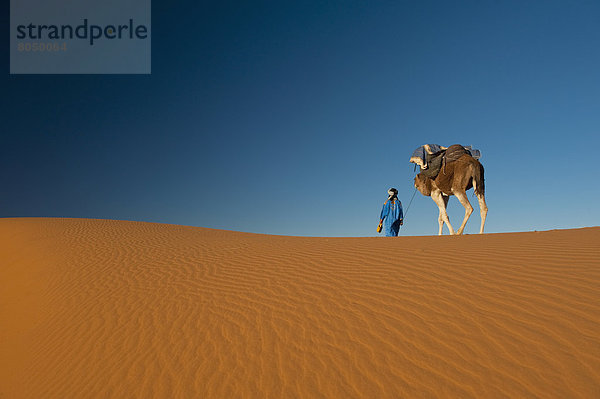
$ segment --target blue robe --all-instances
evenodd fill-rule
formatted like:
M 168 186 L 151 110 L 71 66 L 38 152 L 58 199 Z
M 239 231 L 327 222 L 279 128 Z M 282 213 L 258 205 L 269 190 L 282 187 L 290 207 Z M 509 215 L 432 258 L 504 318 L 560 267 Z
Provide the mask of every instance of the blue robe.
M 403 218 L 403 211 L 401 201 L 397 199 L 392 200 L 387 200 L 384 204 L 381 213 L 380 218 L 383 222 L 383 230 L 386 236 L 391 237 L 399 236 L 398 235 L 400 227 L 400 222 Z

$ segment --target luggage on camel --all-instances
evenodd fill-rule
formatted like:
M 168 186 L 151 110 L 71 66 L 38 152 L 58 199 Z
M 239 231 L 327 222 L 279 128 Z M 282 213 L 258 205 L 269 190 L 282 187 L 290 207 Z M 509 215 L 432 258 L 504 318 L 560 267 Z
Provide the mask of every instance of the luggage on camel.
M 462 155 L 467 154 L 478 160 L 481 155 L 480 151 L 471 147 L 473 146 L 464 146 L 456 144 L 446 147 L 435 144 L 425 144 L 414 151 L 410 159 L 410 162 L 419 165 L 421 173 L 425 176 L 430 178 L 435 179 L 444 165 L 455 160 L 459 159 Z

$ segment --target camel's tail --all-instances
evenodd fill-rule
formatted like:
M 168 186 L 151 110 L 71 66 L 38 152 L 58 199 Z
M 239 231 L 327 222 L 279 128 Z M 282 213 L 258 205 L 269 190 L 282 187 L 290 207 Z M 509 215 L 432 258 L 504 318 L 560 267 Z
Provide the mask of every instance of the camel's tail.
M 473 178 L 474 193 L 479 196 L 480 195 L 485 196 L 485 188 L 484 169 L 483 165 L 480 163 L 478 161 L 474 171 Z

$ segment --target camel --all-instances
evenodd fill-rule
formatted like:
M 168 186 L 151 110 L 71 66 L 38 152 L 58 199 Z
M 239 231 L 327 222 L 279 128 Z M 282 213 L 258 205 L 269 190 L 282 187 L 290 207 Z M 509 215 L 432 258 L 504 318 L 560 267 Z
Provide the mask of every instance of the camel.
M 456 160 L 444 164 L 438 175 L 433 179 L 424 175 L 421 171 L 415 178 L 415 186 L 424 196 L 430 196 L 438 206 L 439 210 L 439 215 L 438 219 L 439 227 L 439 231 L 438 235 L 442 235 L 443 224 L 446 223 L 451 235 L 461 235 L 472 212 L 473 208 L 468 199 L 466 191 L 474 187 L 474 192 L 478 199 L 480 210 L 481 219 L 480 234 L 484 232 L 484 227 L 488 209 L 485 200 L 484 168 L 480 162 L 466 153 Z M 456 234 L 450 223 L 446 209 L 450 195 L 455 195 L 459 200 L 465 209 L 465 215 L 462 223 Z

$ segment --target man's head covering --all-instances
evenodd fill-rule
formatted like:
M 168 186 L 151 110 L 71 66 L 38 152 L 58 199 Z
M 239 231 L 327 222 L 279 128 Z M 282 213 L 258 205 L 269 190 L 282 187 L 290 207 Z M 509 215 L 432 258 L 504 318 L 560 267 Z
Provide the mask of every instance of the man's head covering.
M 396 198 L 397 198 L 398 190 L 394 188 L 390 188 L 388 191 L 389 196 L 388 199 L 389 200 Z

